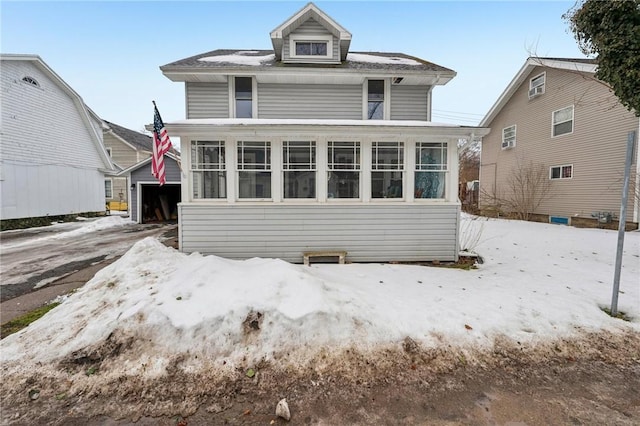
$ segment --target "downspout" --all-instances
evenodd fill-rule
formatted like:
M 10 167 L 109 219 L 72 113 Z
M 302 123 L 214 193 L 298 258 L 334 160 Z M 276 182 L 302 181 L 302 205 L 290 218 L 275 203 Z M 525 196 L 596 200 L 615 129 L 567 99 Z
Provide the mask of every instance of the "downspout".
M 632 219 L 634 223 L 639 224 L 640 214 L 640 118 L 638 121 L 638 129 L 634 147 L 636 156 L 635 160 L 636 164 L 636 173 L 635 180 L 634 191 L 632 195 L 634 200 L 633 205 L 634 206 Z

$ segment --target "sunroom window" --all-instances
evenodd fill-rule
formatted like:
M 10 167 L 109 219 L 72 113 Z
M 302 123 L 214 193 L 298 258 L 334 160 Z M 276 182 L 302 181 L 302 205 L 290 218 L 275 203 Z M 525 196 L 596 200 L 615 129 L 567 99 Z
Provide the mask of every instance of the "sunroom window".
M 237 146 L 238 190 L 238 195 L 240 199 L 254 199 L 271 198 L 271 143 L 267 141 L 239 141 Z
M 108 199 L 113 198 L 112 181 L 111 179 L 105 179 L 105 197 Z
M 360 142 L 328 141 L 328 198 L 359 198 L 360 178 L 361 163 L 360 156 Z
M 225 150 L 224 141 L 192 141 L 191 146 L 191 170 L 193 185 L 193 199 L 215 199 L 226 198 L 226 181 Z
M 283 141 L 283 194 L 285 199 L 311 199 L 316 198 L 316 143 L 313 141 Z
M 414 195 L 416 199 L 430 199 L 445 198 L 445 190 L 447 166 L 447 144 L 440 142 L 436 143 L 428 142 L 416 142 L 416 149 L 415 194 Z
M 371 188 L 371 198 L 403 198 L 403 193 L 404 150 L 404 143 L 400 142 L 372 142 Z

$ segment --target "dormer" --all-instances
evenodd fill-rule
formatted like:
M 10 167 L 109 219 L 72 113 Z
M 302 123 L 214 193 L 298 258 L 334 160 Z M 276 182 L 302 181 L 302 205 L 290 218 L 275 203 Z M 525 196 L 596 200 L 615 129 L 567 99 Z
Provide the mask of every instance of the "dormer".
M 285 63 L 305 63 L 338 64 L 345 60 L 348 52 L 352 36 L 348 31 L 312 3 L 309 3 L 270 33 L 276 59 Z

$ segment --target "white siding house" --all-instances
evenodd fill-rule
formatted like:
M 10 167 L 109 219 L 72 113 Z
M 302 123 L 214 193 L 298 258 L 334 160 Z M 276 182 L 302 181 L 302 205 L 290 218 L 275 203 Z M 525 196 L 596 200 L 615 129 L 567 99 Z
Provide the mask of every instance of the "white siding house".
M 178 207 L 180 250 L 213 254 L 231 258 L 274 257 L 301 263 L 305 251 L 346 251 L 348 261 L 388 261 L 457 260 L 460 203 L 457 197 L 457 140 L 483 136 L 489 129 L 432 123 L 430 115 L 432 88 L 448 83 L 456 72 L 408 54 L 383 52 L 350 53 L 351 34 L 311 2 L 270 33 L 274 50 L 247 50 L 219 49 L 161 66 L 162 73 L 173 81 L 185 83 L 187 119 L 165 123 L 170 135 L 180 137 L 182 165 L 182 200 Z
M 0 58 L 1 94 L 0 171 L 1 220 L 105 211 L 105 173 L 113 172 L 114 168 L 102 143 L 101 121 L 88 109 L 78 94 L 36 55 L 19 55 L 1 54 Z

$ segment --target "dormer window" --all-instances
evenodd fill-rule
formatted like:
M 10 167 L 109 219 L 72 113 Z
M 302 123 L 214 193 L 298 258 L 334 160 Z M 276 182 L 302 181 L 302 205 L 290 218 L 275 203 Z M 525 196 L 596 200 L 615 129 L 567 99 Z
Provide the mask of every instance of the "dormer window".
M 36 87 L 40 87 L 40 86 L 37 80 L 32 77 L 28 76 L 26 76 L 22 78 L 22 80 L 23 82 Z
M 327 42 L 301 42 L 295 42 L 296 56 L 327 56 Z
M 291 58 L 324 59 L 331 58 L 333 47 L 333 37 L 330 35 L 315 35 L 291 34 L 290 39 L 290 54 Z

